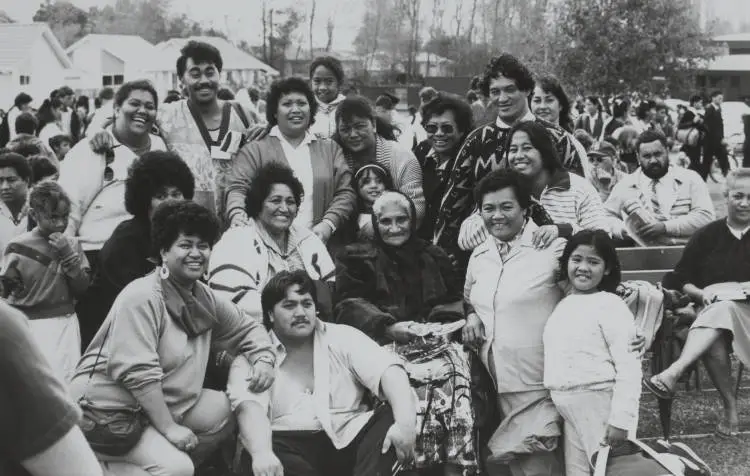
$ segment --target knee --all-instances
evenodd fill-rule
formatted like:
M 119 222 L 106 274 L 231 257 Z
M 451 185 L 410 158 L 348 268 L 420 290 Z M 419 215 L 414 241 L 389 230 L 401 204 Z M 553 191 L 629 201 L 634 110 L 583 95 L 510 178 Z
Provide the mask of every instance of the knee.
M 167 455 L 163 455 L 163 459 L 159 463 L 157 468 L 147 468 L 147 471 L 154 476 L 193 476 L 195 472 L 195 467 L 189 455 L 181 451 L 172 451 Z

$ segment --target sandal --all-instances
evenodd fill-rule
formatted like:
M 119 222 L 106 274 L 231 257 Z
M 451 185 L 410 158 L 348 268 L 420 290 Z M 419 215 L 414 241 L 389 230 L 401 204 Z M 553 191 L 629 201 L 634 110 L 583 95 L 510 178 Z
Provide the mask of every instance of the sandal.
M 650 378 L 642 377 L 642 383 L 644 387 L 658 398 L 664 400 L 670 400 L 674 398 L 675 394 L 674 390 L 670 389 L 659 377 L 660 376 L 656 375 Z
M 671 443 L 671 448 L 669 452 L 691 462 L 698 467 L 701 475 L 711 475 L 711 470 L 707 463 L 694 452 L 690 447 L 683 443 L 679 442 Z
M 717 425 L 715 432 L 716 436 L 722 438 L 733 438 L 738 437 L 739 433 L 738 429 L 733 431 L 731 427 L 729 427 L 722 422 Z

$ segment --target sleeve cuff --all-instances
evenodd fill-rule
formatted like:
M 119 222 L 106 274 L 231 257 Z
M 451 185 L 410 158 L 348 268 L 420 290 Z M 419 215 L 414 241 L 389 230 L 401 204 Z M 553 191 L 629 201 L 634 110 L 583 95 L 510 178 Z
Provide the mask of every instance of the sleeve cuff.
M 333 234 L 336 232 L 337 228 L 333 222 L 333 221 L 328 218 L 323 218 L 321 221 L 321 222 L 326 224 L 327 225 L 331 228 L 331 234 Z
M 674 236 L 678 235 L 678 227 L 676 223 L 674 223 L 674 220 L 664 221 L 665 229 L 665 231 L 667 235 Z
M 150 393 L 159 389 L 161 389 L 161 381 L 153 381 L 137 387 L 129 387 L 125 385 L 132 394 L 137 399 L 144 397 Z

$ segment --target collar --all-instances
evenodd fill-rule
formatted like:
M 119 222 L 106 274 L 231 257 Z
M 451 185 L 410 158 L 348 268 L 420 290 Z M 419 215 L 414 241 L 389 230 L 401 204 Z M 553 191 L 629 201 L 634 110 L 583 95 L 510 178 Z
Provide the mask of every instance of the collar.
M 4 202 L 0 201 L 0 215 L 4 216 L 8 218 L 16 225 L 17 225 L 27 216 L 28 212 L 28 196 L 27 200 L 22 207 L 19 212 L 17 216 L 13 216 L 13 215 L 10 209 Z
M 293 148 L 297 148 L 302 146 L 307 145 L 317 140 L 317 137 L 308 130 L 305 132 L 305 136 L 302 142 L 296 147 L 292 146 L 289 142 L 280 131 L 280 130 L 277 124 L 270 129 L 268 136 L 275 137 L 284 142 L 288 144 Z
M 646 189 L 650 187 L 653 180 L 644 174 L 640 166 L 637 171 L 637 179 L 633 185 L 634 188 Z M 662 184 L 677 183 L 675 184 L 680 185 L 684 182 L 675 174 L 672 166 L 669 166 L 667 173 L 657 181 Z
M 550 177 L 550 180 L 545 190 L 557 189 L 564 190 L 570 190 L 571 184 L 570 173 L 562 168 L 560 168 L 554 172 Z
M 491 239 L 487 239 L 476 248 L 478 254 L 494 247 L 496 248 L 496 242 L 506 243 L 510 245 L 511 249 L 520 246 L 526 246 L 533 247 L 533 234 L 540 227 L 530 219 L 526 219 L 526 221 L 519 233 L 509 242 L 503 242 L 490 235 Z
M 750 229 L 750 225 L 747 226 L 743 228 L 737 228 L 733 227 L 729 224 L 728 220 L 725 220 L 726 225 L 732 235 L 733 235 L 739 239 L 741 239 Z
M 336 98 L 327 104 L 322 102 L 316 98 L 318 105 L 318 110 L 323 112 L 327 114 L 336 109 L 336 107 L 347 97 L 340 93 L 339 93 Z
M 287 351 L 284 345 L 273 330 L 269 330 L 269 336 L 271 341 L 271 345 L 277 356 L 277 368 L 282 363 L 287 353 Z M 326 334 L 326 324 L 318 318 L 313 333 L 313 337 L 316 341 L 320 339 L 324 339 Z
M 501 129 L 511 129 L 513 125 L 510 125 L 505 122 L 498 116 L 495 123 L 496 126 Z M 531 111 L 527 111 L 526 115 L 521 118 L 518 122 L 524 122 L 533 121 L 537 119 Z
M 287 245 L 287 250 L 281 250 L 275 240 L 273 240 L 262 225 L 255 219 L 251 219 L 254 227 L 259 237 L 264 243 L 268 247 L 280 256 L 284 258 L 290 255 L 297 247 L 300 242 L 310 234 L 309 230 L 299 227 L 293 223 L 288 230 Z

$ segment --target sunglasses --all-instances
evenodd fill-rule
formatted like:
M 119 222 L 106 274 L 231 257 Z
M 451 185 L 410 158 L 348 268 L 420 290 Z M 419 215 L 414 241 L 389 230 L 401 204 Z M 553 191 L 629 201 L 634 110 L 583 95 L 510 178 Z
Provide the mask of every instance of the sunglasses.
M 431 134 L 435 134 L 440 130 L 444 134 L 454 134 L 455 130 L 454 126 L 450 124 L 443 124 L 439 125 L 433 124 L 427 124 L 424 128 L 427 133 Z
M 113 180 L 114 176 L 114 172 L 110 165 L 114 161 L 115 157 L 114 148 L 119 147 L 121 144 L 115 144 L 112 148 L 107 150 L 105 153 L 105 159 L 104 180 L 108 182 Z

